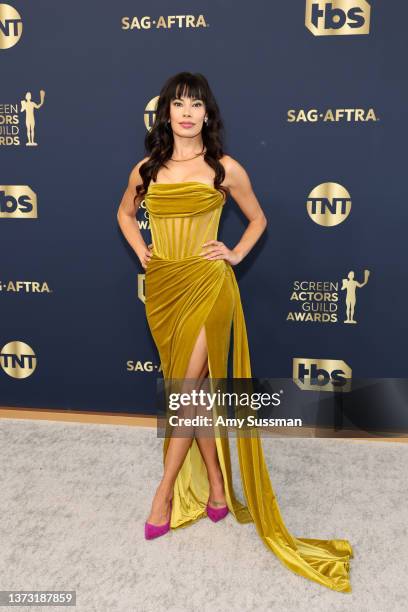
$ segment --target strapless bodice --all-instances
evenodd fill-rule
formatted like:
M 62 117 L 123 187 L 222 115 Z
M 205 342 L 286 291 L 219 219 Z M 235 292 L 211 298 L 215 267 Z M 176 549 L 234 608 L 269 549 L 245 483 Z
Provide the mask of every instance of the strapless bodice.
M 217 235 L 220 217 L 225 201 L 224 194 L 208 184 L 196 181 L 174 183 L 150 183 L 144 199 L 149 218 L 154 254 L 163 259 L 180 259 L 198 255 L 202 250 L 203 243 L 209 240 L 217 239 Z

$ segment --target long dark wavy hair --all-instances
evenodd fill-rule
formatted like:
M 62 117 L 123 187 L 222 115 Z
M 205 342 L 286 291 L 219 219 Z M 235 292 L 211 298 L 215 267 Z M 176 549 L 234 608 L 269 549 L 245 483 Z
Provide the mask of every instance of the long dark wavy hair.
M 160 91 L 154 123 L 151 129 L 146 135 L 144 145 L 149 158 L 146 162 L 141 165 L 139 171 L 143 184 L 137 185 L 135 198 L 146 194 L 150 181 L 155 181 L 161 165 L 166 167 L 166 161 L 172 156 L 174 140 L 171 125 L 167 122 L 170 118 L 170 104 L 172 100 L 185 96 L 194 99 L 199 99 L 204 102 L 208 121 L 203 123 L 202 134 L 203 144 L 205 148 L 204 160 L 215 170 L 214 187 L 225 193 L 226 198 L 229 194 L 229 189 L 220 185 L 225 177 L 225 169 L 219 160 L 224 155 L 223 146 L 223 139 L 224 127 L 219 108 L 206 78 L 200 73 L 180 72 L 167 80 Z

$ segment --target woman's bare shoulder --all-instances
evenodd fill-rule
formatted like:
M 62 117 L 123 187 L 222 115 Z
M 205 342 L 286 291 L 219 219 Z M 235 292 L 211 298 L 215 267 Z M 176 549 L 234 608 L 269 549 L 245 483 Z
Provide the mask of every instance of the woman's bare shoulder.
M 227 187 L 230 188 L 239 183 L 247 177 L 247 173 L 244 167 L 235 159 L 229 155 L 224 155 L 220 160 L 225 170 L 225 178 L 222 184 Z
M 142 184 L 142 179 L 140 175 L 140 169 L 143 164 L 150 159 L 149 157 L 145 157 L 138 162 L 133 167 L 130 173 L 129 178 L 129 184 L 133 187 L 134 187 L 139 184 Z

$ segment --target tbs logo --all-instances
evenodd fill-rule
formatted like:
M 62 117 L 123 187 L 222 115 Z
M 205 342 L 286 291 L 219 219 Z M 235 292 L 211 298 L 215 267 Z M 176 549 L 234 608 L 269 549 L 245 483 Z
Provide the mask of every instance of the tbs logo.
M 306 0 L 305 26 L 316 36 L 369 34 L 371 7 L 366 0 L 334 0 L 330 2 L 322 0 Z
M 34 191 L 27 185 L 0 185 L 0 218 L 37 218 L 37 197 Z
M 352 370 L 343 360 L 302 358 L 293 358 L 293 379 L 295 383 L 301 390 L 322 391 L 350 391 Z

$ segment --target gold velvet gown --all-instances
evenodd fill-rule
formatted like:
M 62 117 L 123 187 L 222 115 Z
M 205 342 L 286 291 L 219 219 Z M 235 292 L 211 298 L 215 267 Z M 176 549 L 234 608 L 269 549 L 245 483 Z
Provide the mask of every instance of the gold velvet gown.
M 190 181 L 178 183 L 151 183 L 145 196 L 145 203 L 149 215 L 153 247 L 152 256 L 145 271 L 146 316 L 154 340 L 158 350 L 165 379 L 183 379 L 193 348 L 201 327 L 205 325 L 208 350 L 209 377 L 227 378 L 227 363 L 230 345 L 231 328 L 233 332 L 233 377 L 248 378 L 252 377 L 246 328 L 239 290 L 234 272 L 230 264 L 224 260 L 209 260 L 200 255 L 203 242 L 217 238 L 218 225 L 225 201 L 223 193 L 203 182 Z M 286 528 L 270 480 L 258 431 L 250 437 L 236 437 L 242 485 L 247 505 L 240 502 L 234 495 L 228 437 L 215 437 L 218 456 L 224 479 L 227 504 L 232 514 L 239 523 L 254 522 L 259 535 L 264 542 L 287 567 L 296 573 L 336 591 L 350 592 L 349 559 L 354 555 L 348 540 L 328 540 L 293 537 Z M 205 465 L 195 438 L 175 481 L 171 522 L 171 528 L 184 527 L 206 515 L 205 509 L 209 494 L 209 485 Z M 166 436 L 163 447 L 163 463 L 170 438 Z

